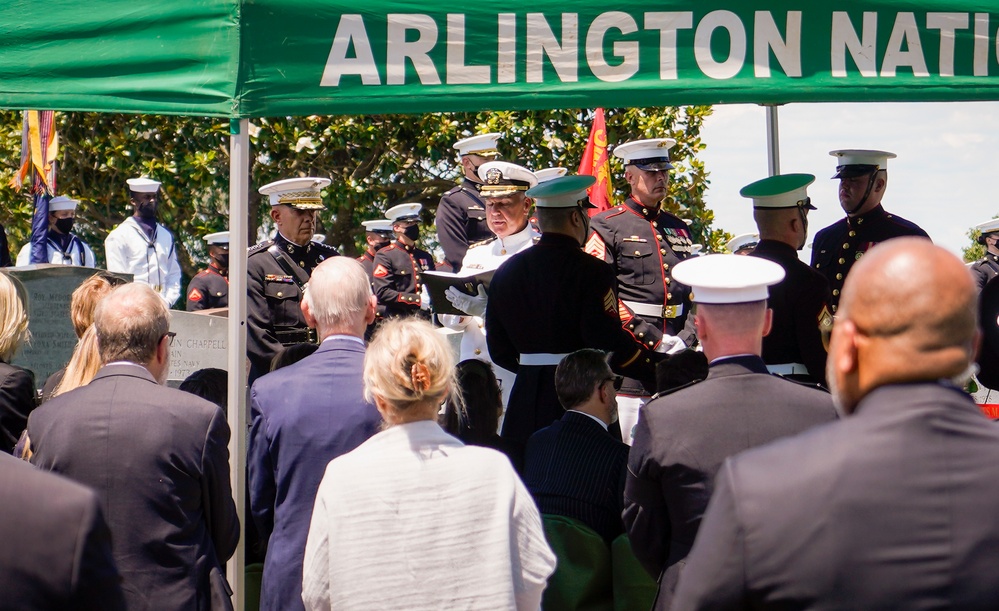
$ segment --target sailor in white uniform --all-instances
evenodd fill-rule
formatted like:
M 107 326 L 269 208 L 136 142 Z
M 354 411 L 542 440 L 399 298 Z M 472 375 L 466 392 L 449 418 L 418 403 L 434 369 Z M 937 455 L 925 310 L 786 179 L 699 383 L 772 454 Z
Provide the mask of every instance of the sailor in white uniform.
M 95 267 L 95 258 L 91 248 L 76 235 L 72 231 L 75 220 L 76 211 L 79 201 L 64 195 L 60 195 L 52 198 L 49 203 L 49 226 L 46 237 L 47 263 L 91 267 Z M 16 259 L 16 266 L 30 265 L 31 249 L 30 240 L 20 250 Z
M 133 216 L 127 218 L 110 233 L 105 241 L 105 246 L 108 271 L 133 274 L 134 281 L 146 283 L 159 293 L 169 307 L 177 301 L 180 295 L 181 270 L 178 262 L 175 241 L 170 231 L 157 222 L 158 195 L 160 182 L 142 177 L 127 180 L 130 191 L 130 199 L 135 211 Z
M 524 192 L 538 183 L 537 179 L 531 171 L 515 164 L 493 160 L 479 167 L 478 174 L 482 183 L 478 189 L 485 204 L 487 225 L 496 237 L 471 245 L 462 261 L 461 274 L 468 274 L 495 270 L 509 257 L 532 246 L 541 235 L 528 223 L 533 202 Z M 448 289 L 447 297 L 456 307 L 473 315 L 467 316 L 444 315 L 439 318 L 446 327 L 463 331 L 460 349 L 460 360 L 475 358 L 491 363 L 486 344 L 483 319 L 487 299 L 485 289 L 479 284 L 478 296 L 469 296 L 453 288 Z M 494 373 L 501 382 L 505 406 L 515 379 L 515 374 L 493 364 Z

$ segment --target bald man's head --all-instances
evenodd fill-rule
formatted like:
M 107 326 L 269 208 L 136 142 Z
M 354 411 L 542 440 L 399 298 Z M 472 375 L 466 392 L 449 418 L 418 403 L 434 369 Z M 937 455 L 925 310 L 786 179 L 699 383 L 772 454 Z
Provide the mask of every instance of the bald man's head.
M 878 386 L 894 383 L 955 378 L 965 373 L 974 359 L 979 337 L 977 326 L 977 295 L 973 280 L 963 263 L 945 250 L 922 238 L 897 238 L 879 245 L 867 253 L 852 269 L 844 285 L 830 347 L 827 375 L 836 397 L 844 409 L 851 412 L 861 398 Z

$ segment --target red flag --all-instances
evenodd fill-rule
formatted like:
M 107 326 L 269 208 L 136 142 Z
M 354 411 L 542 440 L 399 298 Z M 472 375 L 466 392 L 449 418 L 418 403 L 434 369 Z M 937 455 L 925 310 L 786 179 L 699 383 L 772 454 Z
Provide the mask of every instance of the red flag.
M 607 134 L 603 108 L 596 108 L 590 135 L 578 171 L 578 175 L 591 175 L 596 177 L 596 181 L 588 190 L 589 200 L 597 207 L 589 211 L 591 216 L 611 207 L 611 191 L 609 159 L 607 149 Z

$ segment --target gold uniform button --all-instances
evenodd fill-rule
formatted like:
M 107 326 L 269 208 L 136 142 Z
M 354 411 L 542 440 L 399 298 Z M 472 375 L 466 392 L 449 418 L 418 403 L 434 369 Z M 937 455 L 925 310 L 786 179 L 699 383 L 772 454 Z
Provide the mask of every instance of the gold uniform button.
M 849 237 L 854 237 L 856 236 L 856 232 L 855 231 L 851 231 L 848 233 Z
M 838 296 L 840 292 L 839 289 L 834 289 L 832 292 L 832 293 L 834 296 Z
M 844 258 L 841 258 L 837 260 L 839 264 L 843 264 L 845 263 L 845 259 Z
M 668 264 L 663 264 L 663 270 L 668 269 Z
M 843 279 L 843 275 L 842 273 L 838 273 L 836 276 L 837 281 L 838 280 L 842 280 Z
M 844 243 L 842 246 L 843 249 L 849 249 L 850 246 L 849 243 Z
M 639 338 L 643 338 L 644 337 L 644 333 L 642 332 L 641 331 L 638 335 Z
M 667 253 L 666 249 L 660 249 L 661 254 L 665 254 L 664 255 Z
M 637 250 L 634 252 L 635 256 L 639 256 L 640 255 L 640 251 Z
M 474 352 L 474 354 L 479 355 L 481 354 L 481 350 L 479 349 L 475 349 Z
M 671 293 L 667 293 L 667 300 L 672 298 L 672 294 Z
M 276 293 L 277 297 L 281 297 L 283 296 L 283 292 L 280 291 Z

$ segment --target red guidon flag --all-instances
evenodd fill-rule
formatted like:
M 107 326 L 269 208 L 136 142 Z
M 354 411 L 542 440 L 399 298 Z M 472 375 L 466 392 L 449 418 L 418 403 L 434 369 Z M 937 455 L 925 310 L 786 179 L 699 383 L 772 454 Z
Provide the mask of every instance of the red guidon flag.
M 607 134 L 603 108 L 597 108 L 595 111 L 591 131 L 578 171 L 578 175 L 591 175 L 596 177 L 596 182 L 588 189 L 589 199 L 596 207 L 589 211 L 591 216 L 611 207 L 611 191 L 609 159 L 607 149 Z

